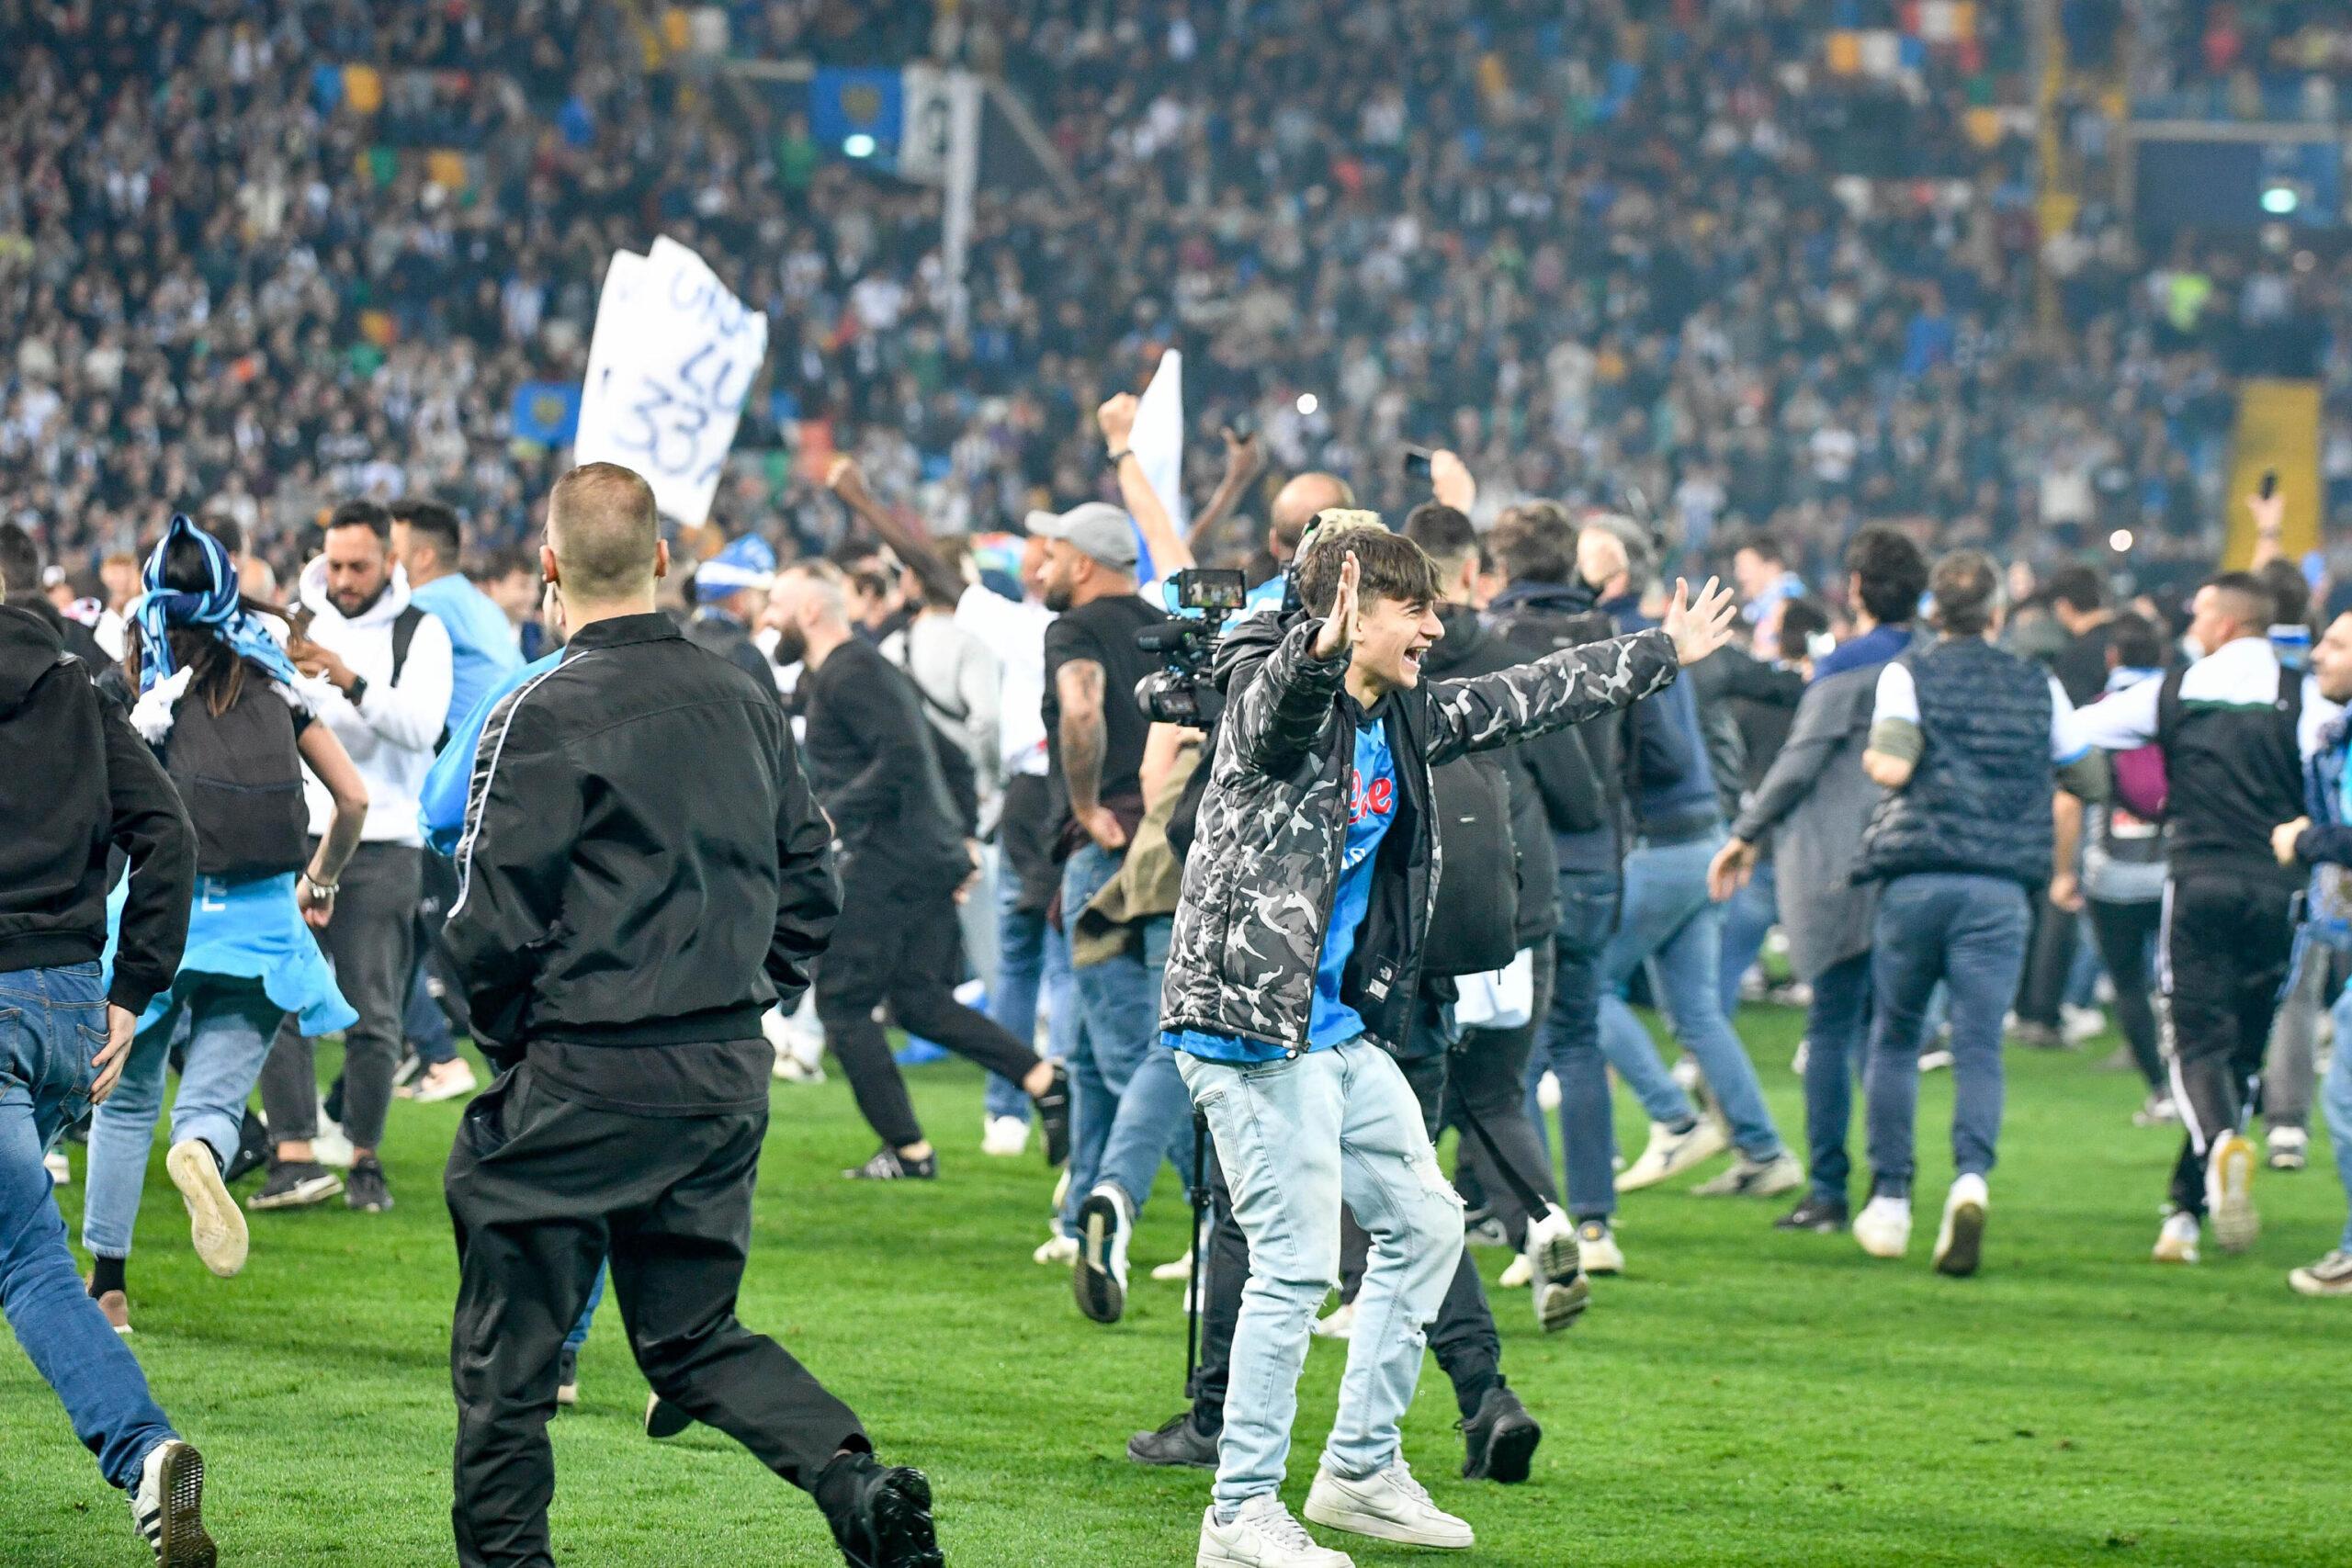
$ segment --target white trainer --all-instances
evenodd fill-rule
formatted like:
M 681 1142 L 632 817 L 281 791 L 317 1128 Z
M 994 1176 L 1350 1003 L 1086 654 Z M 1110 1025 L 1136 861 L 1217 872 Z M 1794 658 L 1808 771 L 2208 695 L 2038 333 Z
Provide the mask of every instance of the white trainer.
M 1069 1267 L 1075 1263 L 1080 1249 L 1077 1238 L 1056 1232 L 1033 1252 L 1033 1262 L 1045 1266 Z
M 214 1275 L 227 1279 L 239 1273 L 248 1258 L 249 1238 L 243 1211 L 228 1192 L 210 1146 L 200 1139 L 190 1138 L 173 1144 L 166 1155 L 166 1172 L 183 1197 L 190 1220 L 192 1247 L 200 1259 Z
M 2177 1211 L 2165 1216 L 2152 1254 L 2154 1260 L 2162 1263 L 2196 1264 L 2199 1258 L 2200 1224 L 2196 1215 Z
M 1312 1333 L 1315 1337 L 1351 1340 L 1356 1315 L 1356 1307 L 1354 1303 L 1343 1303 L 1329 1314 L 1313 1324 Z
M 1872 1198 L 1853 1222 L 1852 1232 L 1864 1251 L 1876 1258 L 1899 1259 L 1906 1253 L 1912 1224 L 1909 1199 L 1880 1196 Z
M 1537 1087 L 1538 1108 L 1548 1113 L 1555 1113 L 1562 1102 L 1563 1093 L 1559 1081 L 1555 1072 L 1547 1070 L 1539 1077 Z
M 1214 1505 L 1204 1512 L 1195 1568 L 1354 1568 L 1353 1560 L 1345 1553 L 1318 1546 L 1274 1494 L 1264 1494 L 1243 1504 L 1230 1522 L 1219 1523 Z
M 1614 1235 L 1612 1226 L 1605 1220 L 1589 1219 L 1579 1224 L 1577 1233 L 1581 1265 L 1586 1275 L 1618 1275 L 1623 1273 L 1625 1266 L 1624 1255 Z
M 1685 1173 L 1728 1146 L 1728 1139 L 1723 1125 L 1713 1117 L 1700 1116 L 1685 1132 L 1676 1133 L 1661 1122 L 1652 1122 L 1648 1142 L 1635 1162 L 1615 1179 L 1616 1190 L 1623 1192 L 1644 1189 Z
M 1531 1220 L 1527 1230 L 1524 1251 L 1534 1277 L 1554 1280 L 1565 1280 L 1580 1271 L 1581 1263 L 1576 1226 L 1556 1206 L 1547 1205 L 1544 1213 Z
M 411 1097 L 418 1104 L 439 1103 L 473 1094 L 480 1085 L 471 1066 L 462 1056 L 427 1068 L 417 1077 Z
M 1461 1550 L 1475 1545 L 1475 1534 L 1466 1521 L 1440 1510 L 1400 1458 L 1374 1474 L 1351 1481 L 1319 1466 L 1304 1511 L 1309 1522 L 1407 1545 Z
M 981 1150 L 984 1156 L 994 1157 L 1018 1157 L 1026 1151 L 1031 1125 L 1026 1118 L 1010 1115 L 989 1117 L 985 1120 Z
M 53 1188 L 72 1185 L 72 1171 L 68 1157 L 62 1150 L 52 1150 L 44 1156 L 44 1167 L 51 1180 Z
M 2207 1211 L 2212 1222 L 2217 1246 L 2226 1252 L 2244 1252 L 2259 1235 L 2259 1219 L 2250 1191 L 2257 1161 L 2254 1144 L 2241 1134 L 2233 1132 L 2217 1140 L 2209 1154 L 2206 1190 Z
M 1133 1217 L 1125 1192 L 1110 1182 L 1095 1186 L 1078 1210 L 1079 1248 L 1073 1269 L 1073 1294 L 1082 1314 L 1094 1322 L 1114 1325 L 1123 1315 L 1127 1292 Z
M 136 1529 L 153 1550 L 158 1568 L 214 1568 L 218 1552 L 200 1518 L 205 1464 L 198 1451 L 189 1443 L 175 1438 L 157 1444 L 143 1459 L 138 1482 L 128 1497 Z
M 1497 1281 L 1498 1287 L 1503 1289 L 1520 1289 L 1529 1286 L 1535 1278 L 1535 1271 L 1527 1256 L 1523 1253 L 1514 1257 L 1498 1276 Z
M 1971 1276 L 1978 1269 L 1990 1195 L 1984 1176 L 1971 1173 L 1959 1176 L 1951 1185 L 1943 1212 L 1931 1264 L 1937 1272 L 1954 1277 Z
M 1193 1253 L 1189 1251 L 1178 1258 L 1153 1268 L 1149 1275 L 1155 1281 L 1169 1282 L 1190 1281 L 1194 1275 L 1194 1261 Z
M 2108 1017 L 2100 1007 L 2066 1004 L 2061 1006 L 2061 1037 L 2070 1047 L 2082 1045 L 2104 1032 L 2108 1026 Z

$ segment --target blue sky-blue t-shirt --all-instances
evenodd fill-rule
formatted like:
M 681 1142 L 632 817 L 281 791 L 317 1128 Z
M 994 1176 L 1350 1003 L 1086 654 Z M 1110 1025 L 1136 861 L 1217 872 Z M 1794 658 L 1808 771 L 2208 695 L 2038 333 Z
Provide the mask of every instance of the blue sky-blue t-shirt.
M 1312 1001 L 1307 1050 L 1331 1049 L 1363 1032 L 1363 1022 L 1357 1013 L 1341 1000 L 1342 977 L 1369 904 L 1378 847 L 1396 816 L 1397 783 L 1384 719 L 1361 724 L 1356 730 L 1349 818 L 1339 881 L 1319 953 Z M 1224 1061 L 1265 1061 L 1283 1054 L 1281 1047 L 1196 1031 L 1164 1032 L 1163 1043 L 1206 1059 Z

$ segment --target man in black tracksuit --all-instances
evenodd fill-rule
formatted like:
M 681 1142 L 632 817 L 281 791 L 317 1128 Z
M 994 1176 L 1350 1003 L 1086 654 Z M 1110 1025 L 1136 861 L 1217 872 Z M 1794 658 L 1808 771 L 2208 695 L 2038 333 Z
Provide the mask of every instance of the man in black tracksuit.
M 935 1568 L 928 1483 L 918 1471 L 881 1468 L 856 1416 L 786 1351 L 736 1320 L 773 1056 L 758 1024 L 766 1007 L 797 999 L 839 908 L 824 821 L 812 804 L 783 712 L 755 679 L 690 643 L 653 606 L 653 582 L 666 567 L 650 488 L 629 469 L 596 463 L 569 472 L 553 489 L 542 568 L 564 597 L 568 657 L 505 698 L 486 723 L 471 784 L 447 942 L 479 1040 L 506 1069 L 466 1111 L 445 1177 L 461 1268 L 452 1335 L 452 1381 L 459 1408 L 453 1517 L 463 1568 L 553 1568 L 546 1519 L 555 1475 L 544 1426 L 555 1408 L 559 1351 L 605 1255 L 638 1363 L 661 1401 L 734 1437 L 785 1479 L 813 1493 L 848 1561 L 860 1568 Z
M 2167 771 L 2170 846 L 2163 973 L 2176 1046 L 2171 1074 L 2187 1138 L 2171 1182 L 2171 1209 L 2154 1252 L 2159 1261 L 2195 1263 L 2202 1216 L 2211 1215 L 2217 1245 L 2233 1252 L 2250 1246 L 2259 1227 L 2249 1190 L 2256 1158 L 2241 1125 L 2264 1059 L 2273 1013 L 2290 967 L 2302 869 L 2279 867 L 2271 852 L 2271 830 L 2305 815 L 2298 730 L 2306 705 L 2305 676 L 2281 665 L 2267 634 L 2274 615 L 2270 592 L 2251 573 L 2226 573 L 2211 579 L 2196 595 L 2189 636 L 2206 652 L 2198 661 L 2075 710 L 2065 727 L 2070 742 L 2117 752 L 2153 742 L 2162 748 Z

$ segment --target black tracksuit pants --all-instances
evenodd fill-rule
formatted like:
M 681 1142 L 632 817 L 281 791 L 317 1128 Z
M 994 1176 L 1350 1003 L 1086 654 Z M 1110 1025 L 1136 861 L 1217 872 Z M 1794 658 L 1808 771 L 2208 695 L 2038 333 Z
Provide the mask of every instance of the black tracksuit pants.
M 546 1425 L 555 1411 L 559 1352 L 609 1253 L 612 1286 L 637 1361 L 654 1392 L 692 1416 L 733 1437 L 786 1480 L 807 1490 L 840 1450 L 869 1448 L 857 1416 L 781 1346 L 739 1323 L 734 1308 L 751 1237 L 751 1208 L 766 1111 L 645 1117 L 591 1108 L 559 1096 L 525 1064 L 504 1075 L 468 1106 L 446 1170 L 445 1189 L 455 1228 L 461 1273 L 452 1334 L 452 1382 L 458 1408 L 453 1517 L 461 1568 L 553 1568 L 546 1517 L 555 1477 Z
M 2165 979 L 2175 1048 L 2171 1075 L 2187 1136 L 2172 1181 L 2172 1201 L 2181 1211 L 2200 1214 L 2205 1211 L 2205 1160 L 2215 1140 L 2241 1127 L 2262 1071 L 2271 1022 L 2290 964 L 2299 886 L 2274 868 L 2244 871 L 2197 869 L 2176 874 L 2166 889 Z
M 1213 1223 L 1207 1247 L 1207 1292 L 1204 1300 L 1201 1358 L 1191 1391 L 1194 1425 L 1204 1433 L 1221 1429 L 1231 1345 L 1250 1267 L 1248 1244 L 1232 1212 L 1229 1188 L 1213 1153 L 1210 1174 Z M 1501 1382 L 1499 1337 L 1465 1239 L 1453 1279 L 1428 1337 L 1430 1348 L 1452 1383 L 1464 1417 L 1474 1413 L 1487 1389 Z M 1446 1091 L 1447 1055 L 1442 1053 L 1399 1062 L 1434 1138 Z M 1351 1217 L 1343 1215 L 1342 1261 L 1343 1298 L 1352 1300 L 1364 1270 L 1367 1240 Z
M 1034 1051 L 986 1016 L 954 999 L 961 948 L 953 883 L 899 876 L 882 867 L 852 866 L 843 875 L 843 904 L 826 952 L 817 962 L 813 996 L 826 1038 L 843 1068 L 861 1112 L 887 1145 L 898 1150 L 926 1141 L 908 1091 L 874 1009 L 885 1000 L 899 1026 L 1018 1084 L 1039 1062 Z

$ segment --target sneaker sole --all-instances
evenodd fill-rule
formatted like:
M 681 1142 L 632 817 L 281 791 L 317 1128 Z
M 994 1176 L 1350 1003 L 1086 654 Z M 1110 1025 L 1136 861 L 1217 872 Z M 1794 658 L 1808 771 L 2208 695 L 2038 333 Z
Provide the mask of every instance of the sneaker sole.
M 1467 1479 L 1488 1479 L 1503 1485 L 1525 1483 L 1532 1470 L 1532 1457 L 1542 1440 L 1542 1427 L 1531 1417 L 1522 1416 L 1499 1422 L 1490 1439 L 1483 1475 Z
M 1354 1534 L 1401 1544 L 1445 1550 L 1466 1550 L 1475 1545 L 1475 1534 L 1464 1525 L 1458 1536 L 1449 1532 L 1442 1536 L 1340 1503 L 1332 1503 L 1311 1494 L 1303 1512 L 1307 1521 Z
M 2254 1243 L 2259 1233 L 2259 1220 L 2250 1190 L 2256 1159 L 2250 1141 L 2234 1134 L 2225 1140 L 2214 1157 L 2217 1179 L 2208 1200 L 2215 1243 L 2223 1252 L 2243 1252 Z
M 2298 1269 L 2290 1272 L 2289 1280 L 2291 1289 L 2301 1295 L 2314 1298 L 2352 1297 L 2352 1280 L 2324 1280 L 2312 1274 L 2308 1269 Z
M 873 1552 L 864 1562 L 852 1558 L 857 1568 L 944 1568 L 944 1559 L 937 1544 L 932 1512 L 933 1497 L 927 1479 L 919 1470 L 902 1469 L 890 1471 L 876 1492 L 873 1506 Z
M 1979 1267 L 1986 1213 L 1984 1206 L 1970 1201 L 1956 1207 L 1949 1217 L 1949 1234 L 1941 1240 L 1932 1262 L 1936 1272 L 1953 1277 L 1972 1276 Z
M 162 1460 L 159 1491 L 162 1506 L 161 1531 L 155 1545 L 158 1568 L 217 1568 L 217 1548 L 201 1523 L 201 1502 L 204 1476 L 203 1460 L 198 1450 L 184 1442 L 175 1442 Z
M 1581 1316 L 1589 1305 L 1590 1287 L 1588 1280 L 1580 1274 L 1566 1282 L 1545 1281 L 1534 1292 L 1534 1307 L 1539 1325 L 1545 1334 L 1557 1333 L 1566 1328 Z
M 1566 1280 L 1579 1273 L 1581 1260 L 1580 1247 L 1573 1226 L 1563 1224 L 1558 1230 L 1546 1235 L 1532 1248 L 1531 1263 L 1538 1278 L 1550 1280 Z
M 174 1145 L 166 1154 L 166 1172 L 183 1198 L 189 1216 L 193 1248 L 209 1270 L 219 1277 L 230 1278 L 241 1271 L 248 1258 L 249 1235 L 243 1216 L 223 1183 L 209 1147 L 199 1140 L 188 1139 Z
M 1091 1193 L 1079 1209 L 1080 1248 L 1072 1277 L 1073 1295 L 1081 1313 L 1091 1321 L 1107 1325 L 1118 1323 L 1123 1315 L 1125 1292 L 1113 1272 L 1110 1260 L 1118 1221 L 1112 1199 Z
M 344 1179 L 330 1173 L 303 1182 L 289 1191 L 274 1197 L 258 1193 L 245 1201 L 249 1210 L 263 1212 L 303 1208 L 322 1203 L 344 1191 Z

